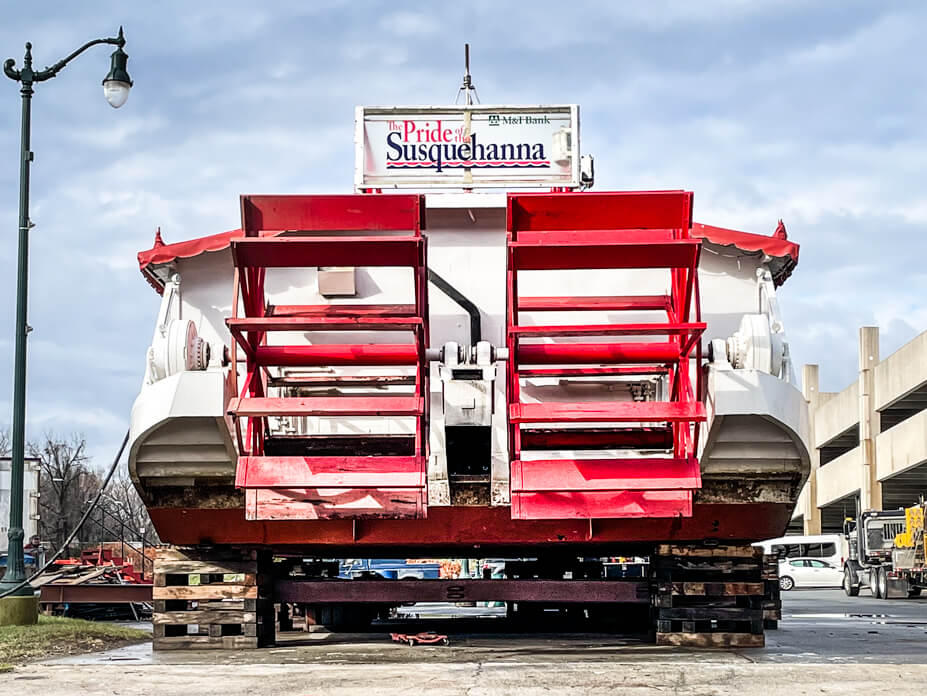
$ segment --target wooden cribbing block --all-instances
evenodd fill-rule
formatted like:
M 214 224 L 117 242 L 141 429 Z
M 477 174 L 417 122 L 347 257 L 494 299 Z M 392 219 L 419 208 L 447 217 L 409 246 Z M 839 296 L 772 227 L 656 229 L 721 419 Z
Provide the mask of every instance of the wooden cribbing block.
M 162 548 L 157 551 L 154 570 L 153 605 L 153 646 L 155 650 L 176 649 L 250 649 L 272 644 L 275 637 L 270 554 L 230 548 Z

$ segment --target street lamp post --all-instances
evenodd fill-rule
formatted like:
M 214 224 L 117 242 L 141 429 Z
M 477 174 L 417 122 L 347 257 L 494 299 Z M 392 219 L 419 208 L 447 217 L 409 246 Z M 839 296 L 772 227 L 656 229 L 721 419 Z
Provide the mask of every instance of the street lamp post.
M 30 147 L 31 123 L 31 102 L 35 84 L 53 78 L 76 57 L 91 47 L 100 44 L 108 44 L 118 47 L 111 55 L 111 69 L 103 81 L 104 96 L 115 109 L 125 104 L 132 82 L 126 70 L 127 55 L 123 50 L 125 42 L 121 26 L 117 37 L 96 39 L 85 44 L 62 60 L 40 71 L 34 69 L 32 63 L 31 43 L 26 43 L 23 69 L 15 69 L 15 59 L 7 59 L 2 66 L 5 75 L 21 84 L 22 105 L 17 290 L 12 438 L 11 485 L 9 543 L 6 574 L 0 582 L 0 596 L 34 597 L 34 590 L 26 579 L 23 549 L 23 491 L 25 436 L 26 355 L 26 341 L 30 328 L 27 322 L 28 255 L 29 229 L 33 226 L 29 218 L 30 165 L 34 157 Z M 0 619 L 5 617 L 0 611 Z

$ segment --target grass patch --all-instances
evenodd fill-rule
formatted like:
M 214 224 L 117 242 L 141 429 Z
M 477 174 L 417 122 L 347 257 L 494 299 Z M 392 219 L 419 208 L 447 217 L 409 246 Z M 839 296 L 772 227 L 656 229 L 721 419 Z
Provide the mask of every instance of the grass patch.
M 150 640 L 150 634 L 145 631 L 104 622 L 94 622 L 78 619 L 39 615 L 39 624 L 31 626 L 0 626 L 0 672 L 7 671 L 13 666 L 49 657 L 84 653 L 109 649 L 129 644 Z

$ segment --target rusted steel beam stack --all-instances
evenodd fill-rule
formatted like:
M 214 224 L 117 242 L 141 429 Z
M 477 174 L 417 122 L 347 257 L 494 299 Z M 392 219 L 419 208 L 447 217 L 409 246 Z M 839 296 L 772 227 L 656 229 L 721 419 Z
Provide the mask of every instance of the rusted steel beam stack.
M 764 647 L 764 605 L 766 594 L 762 550 L 749 546 L 694 547 L 661 545 L 651 560 L 652 593 L 656 618 L 656 641 L 658 645 L 677 645 L 693 647 Z
M 231 549 L 184 549 L 173 547 L 159 549 L 155 562 L 153 595 L 153 646 L 155 650 L 182 649 L 236 649 L 264 647 L 273 644 L 275 637 L 275 616 L 272 596 L 273 584 L 270 572 L 270 558 L 267 554 Z

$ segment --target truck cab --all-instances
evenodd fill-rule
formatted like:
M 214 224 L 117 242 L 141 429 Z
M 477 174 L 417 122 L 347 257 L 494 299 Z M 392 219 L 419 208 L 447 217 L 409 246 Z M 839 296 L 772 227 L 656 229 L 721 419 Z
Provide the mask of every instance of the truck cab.
M 892 569 L 892 554 L 895 536 L 905 530 L 905 516 L 903 508 L 898 510 L 868 511 L 861 513 L 857 519 L 848 518 L 844 523 L 844 534 L 847 540 L 848 553 L 844 566 L 844 576 L 843 587 L 847 596 L 857 596 L 862 586 L 868 586 L 873 597 L 886 598 L 890 591 L 890 576 Z

